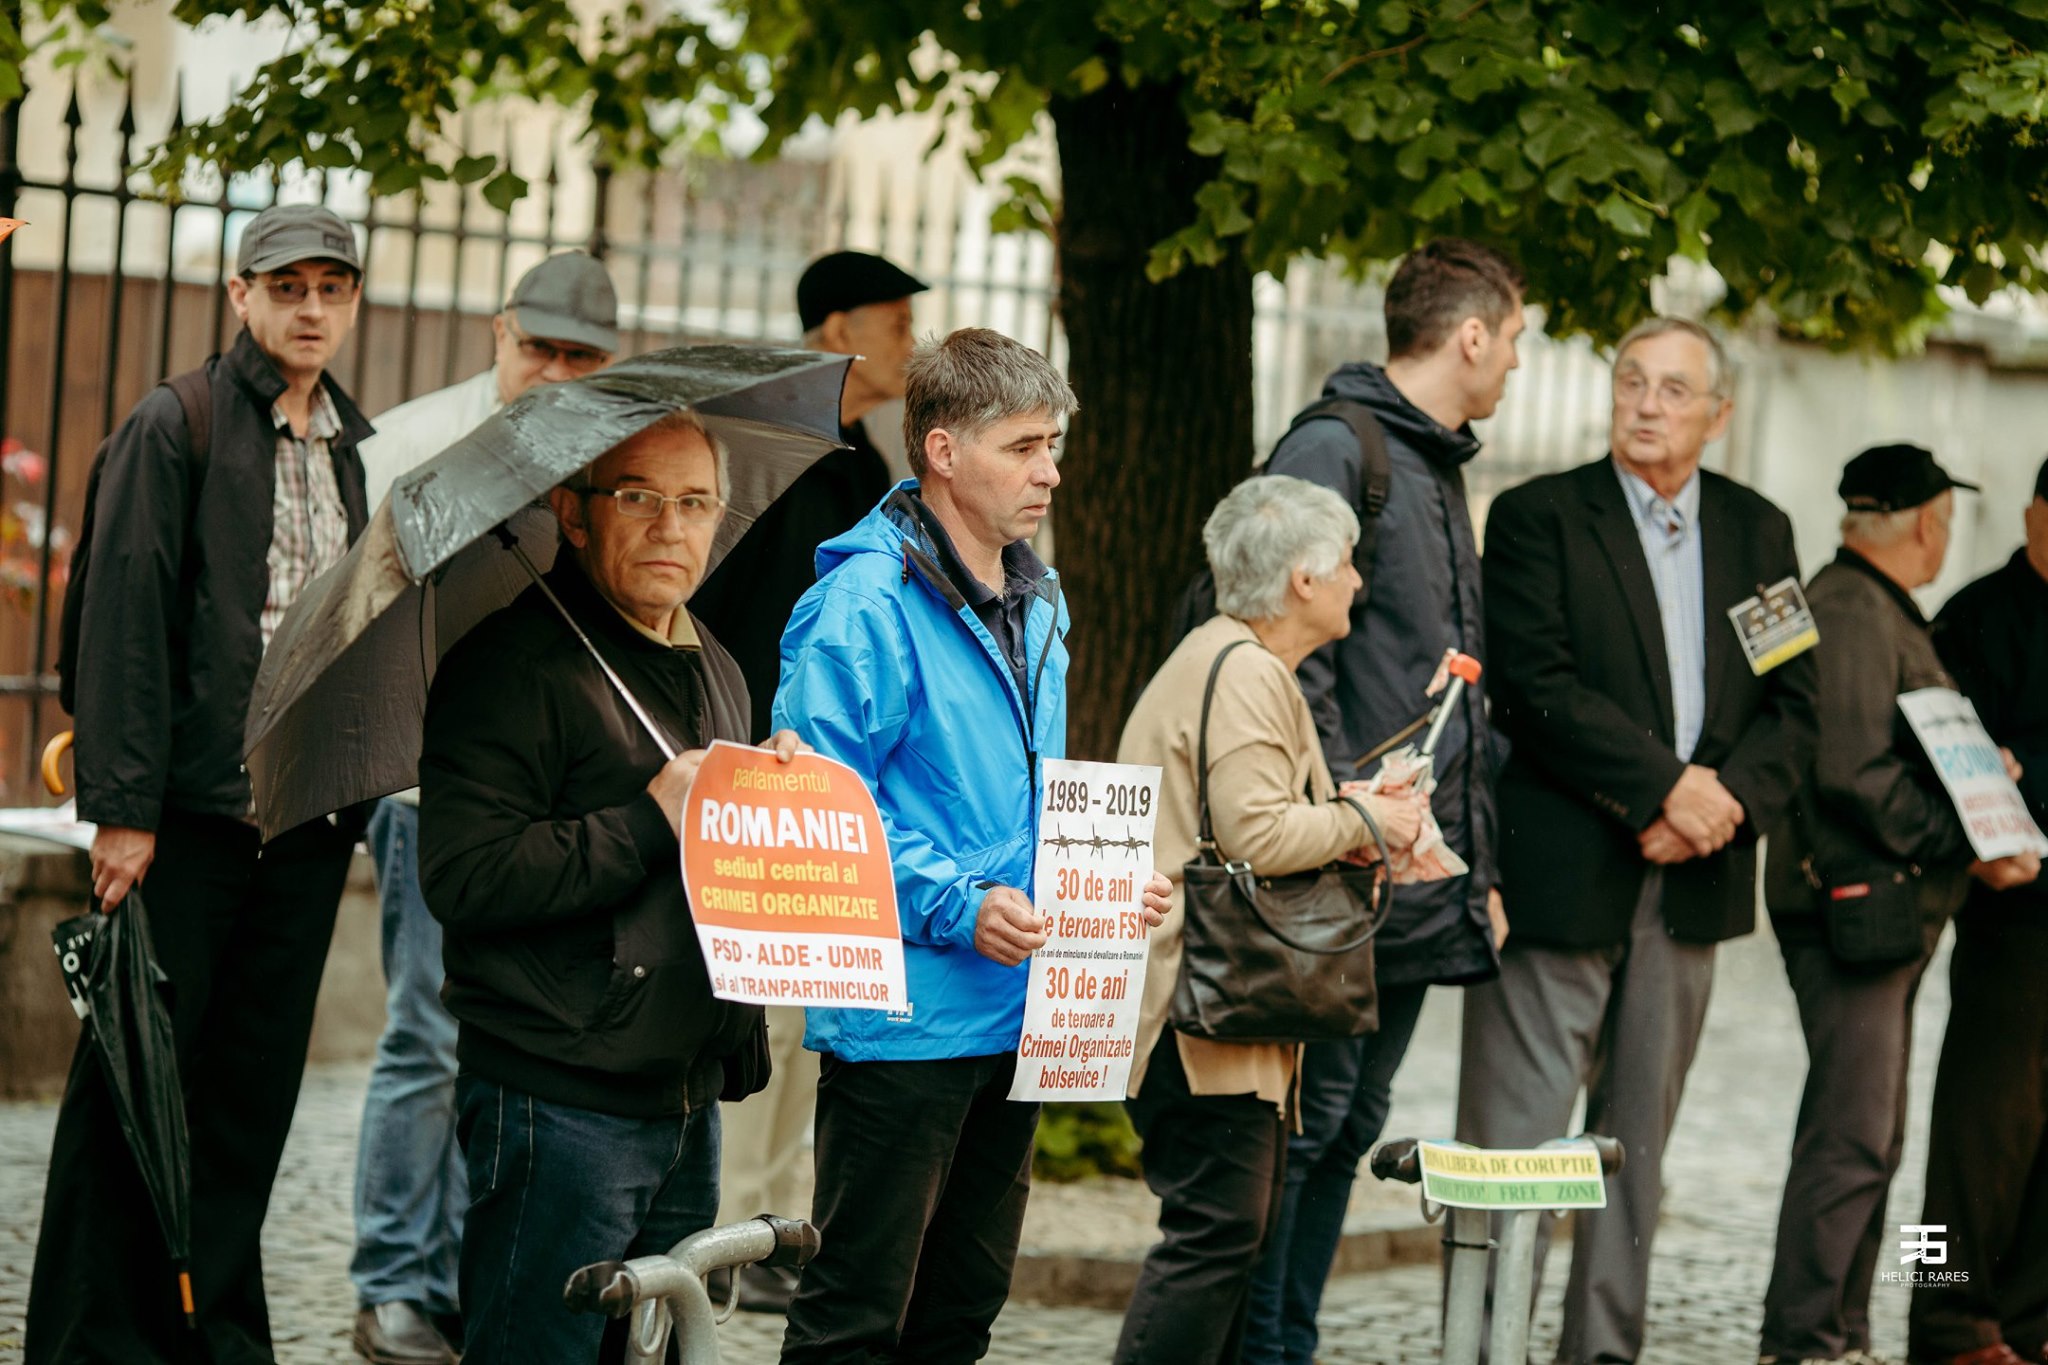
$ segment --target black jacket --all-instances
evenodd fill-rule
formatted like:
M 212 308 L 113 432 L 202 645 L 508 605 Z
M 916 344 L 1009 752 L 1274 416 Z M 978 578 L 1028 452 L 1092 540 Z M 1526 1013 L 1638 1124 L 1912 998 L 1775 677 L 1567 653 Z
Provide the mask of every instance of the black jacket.
M 213 409 L 209 458 L 195 508 L 185 419 L 176 395 L 166 386 L 152 389 L 112 437 L 99 487 L 78 649 L 76 772 L 80 819 L 104 824 L 154 830 L 166 805 L 191 813 L 242 817 L 250 810 L 251 791 L 241 760 L 245 718 L 263 647 L 259 621 L 269 586 L 277 432 L 271 410 L 287 383 L 245 329 L 226 353 L 209 361 Z M 329 446 L 352 543 L 368 519 L 358 445 L 373 430 L 330 374 L 323 382 L 343 425 Z
M 858 422 L 841 428 L 847 448 L 828 452 L 801 474 L 730 551 L 690 601 L 693 614 L 708 625 L 737 660 L 753 701 L 752 738 L 766 738 L 779 679 L 781 639 L 798 599 L 817 581 L 816 553 L 820 545 L 850 530 L 891 491 L 887 465 Z
M 2023 547 L 2003 566 L 1959 590 L 1937 616 L 1933 629 L 1934 643 L 1961 690 L 1970 697 L 1993 741 L 2011 750 L 2024 769 L 2019 786 L 2036 823 L 2048 829 L 2048 580 L 2033 568 Z M 2028 916 L 2048 929 L 2048 878 L 1998 893 L 1974 881 L 1969 886 L 1969 911 Z
M 1409 403 L 1374 364 L 1350 364 L 1330 375 L 1322 396 L 1349 398 L 1370 407 L 1384 432 L 1393 475 L 1375 546 L 1371 592 L 1353 604 L 1351 633 L 1305 660 L 1299 673 L 1336 780 L 1370 776 L 1353 761 L 1418 716 L 1428 704 L 1423 692 L 1448 647 L 1485 659 L 1480 564 L 1461 471 L 1481 447 L 1468 428 L 1452 432 Z M 1493 783 L 1499 763 L 1481 689 L 1469 689 L 1437 745 L 1434 809 L 1448 844 L 1473 870 L 1461 879 L 1397 886 L 1389 919 L 1375 940 L 1375 976 L 1382 983 L 1459 983 L 1488 978 L 1498 970 L 1485 905 L 1496 879 Z M 1339 492 L 1357 511 L 1361 502 L 1361 451 L 1347 423 L 1325 418 L 1300 425 L 1274 450 L 1267 471 L 1306 479 Z
M 765 1084 L 762 1010 L 713 998 L 681 881 L 678 842 L 646 786 L 664 763 L 659 749 L 537 587 L 463 637 L 442 661 L 429 692 L 421 760 L 421 884 L 430 910 L 444 926 L 445 1002 L 459 1022 L 458 1057 L 465 1069 L 553 1102 L 632 1117 L 670 1114 L 711 1102 L 726 1088 L 725 1065 L 732 1058 L 740 1093 Z M 699 650 L 672 648 L 637 631 L 595 590 L 565 551 L 546 581 L 679 750 L 748 737 L 746 687 L 729 655 L 706 634 Z
M 1646 867 L 1635 838 L 1654 821 L 1685 765 L 1675 753 L 1672 689 L 1655 590 L 1634 521 L 1611 459 L 1533 480 L 1498 497 L 1489 514 L 1484 568 L 1490 689 L 1497 723 L 1512 745 L 1498 785 L 1502 884 L 1513 935 L 1525 943 L 1566 948 L 1608 947 L 1624 943 Z M 1757 838 L 1780 821 L 1814 749 L 1816 677 L 1809 652 L 1757 678 L 1745 660 L 1726 611 L 1764 586 L 1798 573 L 1791 524 L 1768 500 L 1729 479 L 1702 470 L 1700 514 L 1705 608 L 1706 710 L 1692 762 L 1715 769 L 1747 815 L 1734 841 L 1720 853 L 1667 868 L 1661 910 L 1673 937 L 1707 944 L 1754 929 Z
M 1961 906 L 1971 852 L 1961 821 L 1897 703 L 1899 695 L 1924 688 L 1954 686 L 1936 654 L 1925 620 L 1910 595 L 1854 551 L 1845 548 L 1809 582 L 1806 594 L 1821 636 L 1815 649 L 1820 725 L 1813 765 L 1781 825 L 1772 831 L 1765 897 L 1781 939 L 1820 936 L 1819 908 L 1807 866 L 1820 881 L 1861 880 L 1867 872 L 1909 864 L 1921 867 L 1920 905 L 1924 915 L 1945 917 Z

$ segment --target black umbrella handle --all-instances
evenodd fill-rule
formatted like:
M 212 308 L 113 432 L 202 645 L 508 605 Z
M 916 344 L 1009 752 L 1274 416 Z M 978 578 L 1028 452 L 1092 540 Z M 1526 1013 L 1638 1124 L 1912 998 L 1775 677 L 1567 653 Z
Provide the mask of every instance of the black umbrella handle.
M 642 704 L 613 669 L 575 619 L 547 584 L 515 537 L 503 523 L 494 529 L 501 541 L 566 623 L 603 672 L 611 685 L 628 706 L 658 747 L 666 760 L 671 761 L 678 757 L 676 749 Z

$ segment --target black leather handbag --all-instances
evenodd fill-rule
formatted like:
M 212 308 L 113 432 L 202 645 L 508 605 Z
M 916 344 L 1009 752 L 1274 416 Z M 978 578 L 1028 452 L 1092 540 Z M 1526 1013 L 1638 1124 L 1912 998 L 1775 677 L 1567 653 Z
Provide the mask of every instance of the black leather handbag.
M 1391 907 L 1390 885 L 1381 874 L 1389 860 L 1384 838 L 1363 806 L 1350 797 L 1338 797 L 1358 811 L 1382 856 L 1378 866 L 1366 867 L 1340 861 L 1289 876 L 1259 877 L 1248 863 L 1227 858 L 1216 848 L 1210 807 L 1207 726 L 1222 662 L 1243 640 L 1224 647 L 1211 667 L 1204 694 L 1198 744 L 1199 829 L 1196 858 L 1184 864 L 1182 956 L 1168 1015 L 1171 1028 L 1194 1037 L 1238 1043 L 1294 1043 L 1362 1036 L 1378 1027 L 1372 941 Z

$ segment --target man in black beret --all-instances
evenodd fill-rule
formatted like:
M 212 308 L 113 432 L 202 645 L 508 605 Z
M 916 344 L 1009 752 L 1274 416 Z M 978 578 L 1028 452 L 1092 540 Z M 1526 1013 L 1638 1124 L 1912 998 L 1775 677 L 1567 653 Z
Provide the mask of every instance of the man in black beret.
M 1949 1278 L 1917 1284 L 1912 1293 L 1908 1337 L 1911 1359 L 1950 1365 L 2011 1365 L 2048 1360 L 2048 888 L 2038 881 L 2001 891 L 1992 883 L 1973 884 L 1957 920 L 1951 965 L 1951 1011 L 1935 1081 L 1922 1224 L 1946 1229 Z M 1935 644 L 1994 741 L 2015 755 L 2021 792 L 2035 821 L 2048 826 L 2048 463 L 2043 463 L 2024 514 L 2026 542 L 2005 565 L 1959 590 L 1935 620 Z
M 692 611 L 737 660 L 752 698 L 754 738 L 766 736 L 779 679 L 780 641 L 796 602 L 815 581 L 817 547 L 850 529 L 891 491 L 891 468 L 863 423 L 877 407 L 902 398 L 912 339 L 911 297 L 930 286 L 879 256 L 841 250 L 816 259 L 798 280 L 797 303 L 807 348 L 855 357 L 841 396 L 841 448 L 822 457 L 775 502 L 731 551 L 692 601 Z M 803 1010 L 772 1006 L 767 1013 L 773 1070 L 770 1086 L 741 1105 L 726 1106 L 721 1222 L 763 1213 L 803 1216 L 797 1186 L 815 1111 L 819 1055 L 803 1050 Z M 794 1271 L 751 1267 L 741 1273 L 741 1307 L 758 1311 L 783 1311 L 795 1286 Z
M 1862 1361 L 1870 1350 L 1869 1298 L 1886 1239 L 1885 1200 L 1903 1150 L 1913 1003 L 1924 971 L 1948 918 L 1962 905 L 1973 874 L 1990 886 L 2030 880 L 2039 867 L 2031 857 L 1977 863 L 1958 812 L 1899 710 L 1900 695 L 1926 688 L 1954 688 L 1911 593 L 1938 577 L 1949 543 L 1956 489 L 1975 491 L 1918 446 L 1895 443 L 1866 450 L 1847 463 L 1838 489 L 1846 505 L 1840 553 L 1806 587 L 1816 627 L 1819 733 L 1814 758 L 1785 820 L 1771 831 L 1764 892 L 1797 1005 L 1811 1063 L 1799 1110 L 1764 1309 L 1760 1354 L 1762 1362 Z

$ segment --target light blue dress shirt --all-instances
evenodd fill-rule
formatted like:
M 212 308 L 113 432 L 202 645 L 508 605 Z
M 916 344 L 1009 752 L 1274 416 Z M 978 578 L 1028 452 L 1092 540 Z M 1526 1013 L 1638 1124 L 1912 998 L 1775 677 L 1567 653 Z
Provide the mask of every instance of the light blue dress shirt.
M 1675 752 L 1680 759 L 1690 762 L 1703 726 L 1705 705 L 1705 617 L 1702 545 L 1698 522 L 1701 494 L 1697 469 L 1672 500 L 1663 499 L 1648 483 L 1616 462 L 1614 466 L 1637 527 L 1659 606 L 1673 696 Z

